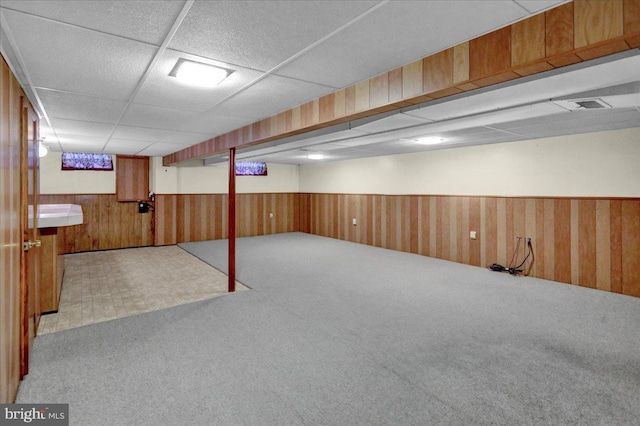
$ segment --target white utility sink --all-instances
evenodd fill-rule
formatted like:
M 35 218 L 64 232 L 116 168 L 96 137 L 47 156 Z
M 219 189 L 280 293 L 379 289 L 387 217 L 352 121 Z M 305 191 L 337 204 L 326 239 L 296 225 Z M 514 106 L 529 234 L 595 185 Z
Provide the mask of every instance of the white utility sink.
M 47 228 L 67 226 L 77 225 L 83 223 L 83 214 L 81 205 L 69 204 L 42 204 L 38 206 L 38 228 Z M 29 205 L 29 227 L 33 226 L 33 206 Z

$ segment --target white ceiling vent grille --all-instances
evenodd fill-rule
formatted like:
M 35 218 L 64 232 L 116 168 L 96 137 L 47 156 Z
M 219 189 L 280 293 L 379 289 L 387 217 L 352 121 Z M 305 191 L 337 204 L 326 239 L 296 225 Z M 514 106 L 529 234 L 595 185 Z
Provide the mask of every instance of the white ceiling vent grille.
M 608 109 L 613 107 L 607 103 L 600 98 L 592 98 L 590 99 L 583 99 L 561 100 L 553 100 L 552 102 L 562 107 L 572 111 L 586 110 L 599 109 Z

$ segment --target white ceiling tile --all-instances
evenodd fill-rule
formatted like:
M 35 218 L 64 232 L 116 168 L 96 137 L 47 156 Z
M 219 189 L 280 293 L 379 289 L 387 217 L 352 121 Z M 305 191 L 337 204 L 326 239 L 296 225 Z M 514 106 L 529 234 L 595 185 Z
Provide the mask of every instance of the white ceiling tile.
M 237 129 L 254 122 L 254 119 L 245 117 L 228 116 L 217 113 L 210 114 L 199 115 L 193 119 L 179 126 L 176 130 L 190 132 L 204 133 L 212 136 L 216 136 Z
M 282 77 L 271 75 L 214 108 L 211 112 L 228 116 L 247 117 L 255 120 L 274 115 L 280 112 L 325 95 L 334 91 L 334 88 Z
M 71 150 L 75 152 L 100 152 L 102 148 L 107 141 L 109 137 L 84 136 L 76 135 L 59 135 L 59 141 L 65 151 Z
M 38 89 L 37 93 L 40 98 L 49 117 L 101 123 L 116 123 L 122 112 L 126 106 L 125 102 L 102 99 L 74 94 L 69 93 Z
M 41 120 L 40 123 L 39 129 L 39 133 L 40 139 L 41 139 L 48 143 L 53 143 L 57 142 L 58 138 L 56 134 L 54 132 L 47 124 L 45 120 Z
M 514 0 L 519 4 L 533 14 L 543 11 L 543 10 L 551 8 L 567 2 L 569 0 Z
M 607 113 L 592 114 L 593 111 L 583 111 L 578 114 L 575 112 L 565 115 L 565 120 L 547 121 L 534 125 L 510 129 L 514 132 L 530 138 L 534 138 L 586 133 L 634 127 L 640 127 L 640 111 L 635 110 L 625 110 L 619 111 L 611 110 Z
M 358 129 L 349 129 L 345 130 L 336 131 L 307 138 L 302 137 L 298 138 L 300 141 L 295 143 L 296 146 L 301 146 L 310 145 L 328 142 L 337 142 L 348 139 L 360 137 L 369 133 Z
M 210 109 L 217 103 L 264 73 L 242 67 L 233 67 L 228 64 L 199 57 L 167 49 L 145 82 L 135 99 L 136 103 L 192 110 L 204 112 Z M 179 58 L 186 59 L 235 70 L 231 75 L 214 88 L 205 88 L 188 85 L 169 75 Z
M 129 98 L 158 48 L 149 45 L 92 31 L 53 22 L 17 12 L 4 10 L 9 28 L 15 39 L 16 45 L 29 72 L 33 84 L 38 87 L 76 92 L 113 99 L 125 100 Z
M 118 154 L 126 154 L 130 155 L 135 154 L 151 145 L 153 143 L 146 141 L 138 141 L 123 139 L 117 139 L 113 138 L 109 140 L 109 141 L 103 151 L 103 152 L 107 153 Z
M 129 126 L 119 125 L 113 133 L 112 137 L 118 139 L 136 140 L 154 142 L 158 141 L 170 133 L 170 130 L 157 129 Z
M 277 74 L 337 87 L 344 87 L 411 62 L 489 31 L 506 25 L 527 15 L 523 9 L 510 1 L 394 1 L 390 2 L 280 69 Z
M 338 143 L 324 143 L 322 144 L 314 145 L 302 148 L 300 148 L 304 151 L 322 151 L 320 152 L 329 151 L 333 151 L 347 148 L 347 146 L 346 145 L 342 145 Z
M 358 130 L 374 133 L 386 131 L 423 124 L 429 121 L 429 120 L 400 113 L 371 122 L 354 128 Z
M 195 117 L 199 113 L 192 111 L 136 104 L 131 104 L 122 118 L 120 124 L 133 126 L 153 128 L 154 129 L 172 129 Z
M 210 138 L 210 135 L 205 133 L 185 132 L 181 132 L 175 131 L 168 134 L 158 142 L 165 144 L 176 144 L 183 145 L 179 148 L 181 149 L 185 148 L 185 145 L 189 146 L 201 142 Z
M 338 28 L 376 4 L 376 1 L 327 2 L 323 1 L 280 1 L 260 2 L 254 1 L 212 2 L 203 1 L 194 3 L 172 41 L 169 47 L 186 52 L 237 65 L 265 71 L 270 69 Z
M 558 124 L 567 128 L 574 128 L 578 125 L 571 124 L 577 122 L 586 121 L 594 123 L 609 122 L 617 121 L 615 117 L 619 117 L 622 113 L 625 121 L 629 113 L 634 114 L 635 109 L 596 109 L 594 110 L 568 111 L 564 113 L 550 116 L 537 117 L 492 125 L 492 127 L 499 129 L 516 131 L 530 127 L 542 125 L 549 125 Z
M 115 0 L 87 1 L 17 0 L 2 0 L 2 6 L 8 8 L 82 27 L 158 45 L 161 44 L 183 6 L 183 2 L 143 0 L 129 1 Z
M 154 143 L 141 151 L 137 153 L 138 155 L 151 156 L 163 156 L 171 154 L 185 148 L 184 145 L 164 143 Z
M 94 122 L 71 120 L 56 118 L 51 118 L 51 122 L 56 132 L 59 136 L 66 135 L 91 136 L 104 137 L 109 137 L 114 128 L 113 124 L 98 123 Z

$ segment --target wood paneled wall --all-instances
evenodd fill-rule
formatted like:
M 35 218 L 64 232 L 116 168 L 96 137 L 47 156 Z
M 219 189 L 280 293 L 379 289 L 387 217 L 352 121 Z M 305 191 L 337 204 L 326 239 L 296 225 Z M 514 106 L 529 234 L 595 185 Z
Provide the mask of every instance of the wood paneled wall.
M 186 242 L 228 238 L 227 194 L 173 194 L 171 195 L 156 195 L 155 206 L 156 223 L 155 228 L 155 245 L 166 245 Z M 237 224 L 236 236 L 241 237 L 298 231 L 300 227 L 299 212 L 300 195 L 296 193 L 253 193 L 253 194 L 236 194 L 237 204 L 236 210 Z
M 350 86 L 236 130 L 205 141 L 164 157 L 163 162 L 165 166 L 212 155 L 236 147 L 270 141 L 424 102 L 530 75 L 622 51 L 640 47 L 640 9 L 638 0 L 575 0 L 490 33 Z
M 485 267 L 492 263 L 509 265 L 518 237 L 532 238 L 533 256 L 524 266 L 527 273 L 531 276 L 640 297 L 640 199 L 507 198 L 491 197 L 419 196 L 325 194 L 301 194 L 300 231 L 375 246 L 414 253 L 472 265 Z M 518 264 L 525 257 L 524 239 L 518 254 Z M 477 240 L 470 240 L 470 231 L 477 231 Z M 354 217 L 357 221 L 357 226 L 351 225 Z
M 20 220 L 20 157 L 20 110 L 21 98 L 24 94 L 18 82 L 3 57 L 0 61 L 0 403 L 10 403 L 14 401 L 20 378 L 20 359 L 21 307 L 20 288 L 22 240 L 23 233 Z
M 77 204 L 82 206 L 84 223 L 79 225 L 61 228 L 64 233 L 65 253 L 70 253 L 123 248 L 148 246 L 153 245 L 152 222 L 152 213 L 138 213 L 138 203 L 118 202 L 115 194 L 83 194 L 81 195 L 40 195 L 40 204 Z

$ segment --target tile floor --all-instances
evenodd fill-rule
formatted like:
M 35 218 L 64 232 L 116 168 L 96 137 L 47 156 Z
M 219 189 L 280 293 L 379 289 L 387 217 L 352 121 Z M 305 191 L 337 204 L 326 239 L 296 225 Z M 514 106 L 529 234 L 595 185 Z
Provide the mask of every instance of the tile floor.
M 40 335 L 165 308 L 227 294 L 227 276 L 221 272 L 176 246 L 163 246 L 81 253 L 65 255 L 65 274 L 62 287 L 61 301 L 58 312 L 42 316 L 38 330 Z M 240 291 L 249 289 L 238 282 L 235 290 Z

